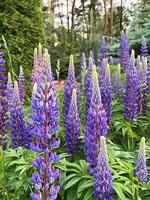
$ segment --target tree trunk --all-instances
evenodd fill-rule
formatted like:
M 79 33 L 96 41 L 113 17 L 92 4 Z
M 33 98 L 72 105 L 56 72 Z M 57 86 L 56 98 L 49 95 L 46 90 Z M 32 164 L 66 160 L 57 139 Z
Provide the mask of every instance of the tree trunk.
M 67 0 L 67 25 L 68 35 L 68 39 L 69 37 L 69 0 Z
M 104 14 L 105 12 L 104 18 L 105 22 L 104 27 L 104 33 L 108 32 L 107 31 L 108 17 L 107 13 L 106 0 L 104 0 Z
M 121 0 L 121 3 L 120 7 L 121 11 L 120 16 L 120 33 L 122 31 L 123 27 L 122 23 L 123 21 L 123 0 Z
M 110 36 L 112 36 L 113 30 L 113 0 L 110 0 Z
M 71 15 L 71 42 L 73 38 L 73 36 L 74 22 L 75 10 L 75 6 L 76 0 L 73 0 L 71 13 L 72 17 Z

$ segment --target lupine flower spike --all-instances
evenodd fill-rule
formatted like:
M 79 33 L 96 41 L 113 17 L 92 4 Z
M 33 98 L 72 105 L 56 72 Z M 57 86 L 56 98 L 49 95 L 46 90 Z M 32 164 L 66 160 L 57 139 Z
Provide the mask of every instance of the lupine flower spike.
M 18 86 L 18 84 L 15 80 L 14 87 L 14 91 L 12 97 L 11 107 L 10 112 L 10 118 L 11 136 L 12 140 L 11 143 L 11 147 L 13 148 L 22 147 L 29 148 L 29 136 L 27 130 L 25 126 L 24 115 L 22 105 L 20 101 Z
M 67 119 L 66 124 L 66 138 L 67 152 L 72 155 L 76 153 L 79 149 L 79 143 L 80 129 L 80 121 L 79 114 L 77 106 L 77 100 L 76 89 L 73 89 L 72 93 L 72 97 L 69 110 Z
M 32 73 L 32 78 L 31 76 L 32 80 L 32 85 L 34 85 L 34 83 L 39 81 L 39 78 L 42 71 L 43 64 L 43 60 L 42 47 L 40 43 L 39 44 L 38 48 L 39 49 L 35 48 L 34 53 L 34 61 Z
M 93 62 L 93 64 L 95 64 L 95 60 L 93 51 L 90 51 L 89 56 L 90 57 L 92 58 Z
M 57 199 L 57 195 L 59 191 L 60 187 L 56 184 L 55 185 L 55 180 L 57 180 L 59 176 L 59 170 L 53 167 L 52 164 L 59 161 L 60 157 L 54 152 L 54 149 L 59 147 L 60 141 L 56 137 L 56 133 L 58 129 L 58 125 L 57 121 L 58 115 L 58 101 L 56 97 L 56 93 L 54 87 L 54 83 L 52 78 L 52 74 L 50 74 L 50 69 L 45 63 L 43 67 L 42 73 L 38 85 L 37 90 L 32 101 L 32 110 L 30 118 L 30 122 L 32 125 L 31 133 L 33 137 L 33 141 L 31 145 L 31 149 L 41 154 L 31 163 L 36 170 L 36 171 L 32 176 L 32 182 L 35 186 L 35 192 L 31 194 L 32 200 L 53 200 Z
M 110 69 L 108 63 L 106 67 L 106 71 L 105 75 L 101 89 L 101 93 L 102 103 L 106 113 L 107 119 L 107 123 L 110 124 L 112 116 L 112 90 L 110 76 Z
M 139 113 L 139 109 L 140 87 L 140 81 L 137 69 L 136 70 L 135 64 L 134 53 L 132 53 L 131 59 L 130 70 L 129 68 L 126 74 L 126 86 L 124 102 L 124 115 L 125 119 L 131 122 L 135 122 L 137 119 Z
M 148 55 L 148 51 L 146 41 L 144 37 L 143 37 L 140 51 L 140 55 L 144 57 L 147 57 Z
M 107 58 L 104 58 L 102 62 L 102 64 L 99 69 L 99 78 L 98 76 L 99 80 L 99 84 L 100 88 L 101 89 L 103 82 L 105 78 L 106 71 L 106 67 L 108 63 L 108 62 Z
M 8 112 L 7 101 L 6 94 L 7 82 L 5 74 L 5 70 L 6 71 L 4 67 L 5 61 L 3 58 L 4 57 L 4 53 L 2 52 L 0 52 L 0 146 L 4 148 L 5 149 L 7 141 L 7 110 Z
M 10 111 L 12 98 L 13 90 L 13 85 L 11 77 L 11 74 L 12 73 L 8 72 L 8 76 L 7 85 L 7 97 L 8 107 L 8 111 Z
M 92 76 L 93 64 L 93 60 L 91 56 L 89 57 L 88 70 L 86 76 L 86 92 L 85 90 L 86 98 L 86 113 L 87 113 L 90 106 L 92 91 Z M 87 114 L 86 115 L 87 117 Z
M 85 149 L 85 155 L 87 160 L 90 164 L 89 170 L 92 175 L 94 171 L 96 166 L 97 166 L 98 158 L 99 151 L 100 141 L 101 136 L 106 136 L 107 132 L 109 128 L 107 124 L 107 120 L 105 111 L 101 102 L 101 98 L 99 86 L 98 82 L 98 78 L 96 70 L 96 66 L 94 66 L 95 70 L 93 70 L 92 79 L 92 96 L 90 106 L 87 113 L 87 117 L 85 131 L 84 145 Z
M 113 58 L 114 57 L 110 56 L 109 63 L 111 66 L 114 66 L 114 63 Z
M 104 136 L 101 136 L 100 141 L 100 147 L 98 158 L 98 162 L 96 168 L 96 170 L 93 176 L 94 176 L 94 197 L 98 200 L 111 200 L 113 199 L 112 188 L 112 178 L 111 171 L 109 167 L 109 163 L 108 159 L 107 150 L 106 141 Z
M 69 110 L 71 99 L 72 94 L 72 90 L 77 88 L 77 84 L 75 79 L 75 75 L 74 64 L 73 55 L 71 55 L 70 58 L 69 66 L 68 75 L 64 89 L 64 125 L 66 128 L 66 122 Z M 78 105 L 79 107 L 79 104 Z
M 115 99 L 116 97 L 119 101 L 120 100 L 123 93 L 123 87 L 121 79 L 121 73 L 120 64 L 119 66 L 118 64 L 117 69 L 114 80 L 114 93 Z
M 82 58 L 80 63 L 81 71 L 80 80 L 81 78 L 81 87 L 80 87 L 82 92 L 84 93 L 85 91 L 85 87 L 86 77 L 87 69 L 86 58 L 84 53 L 82 53 Z
M 99 64 L 100 68 L 102 64 L 104 58 L 107 58 L 108 50 L 106 42 L 104 37 L 103 36 L 100 42 L 100 66 Z
M 147 73 L 147 60 L 145 56 L 145 60 L 144 58 L 143 63 L 140 63 L 139 65 L 139 69 L 138 73 L 139 71 L 140 83 L 140 93 L 139 108 L 139 114 L 142 115 L 146 115 L 147 109 L 147 79 L 146 81 L 147 77 L 146 75 Z
M 129 41 L 127 33 L 122 32 L 121 35 L 120 42 L 119 57 L 119 62 L 125 73 L 127 71 L 130 66 L 130 62 L 129 47 Z
M 143 136 L 140 143 L 140 145 L 137 164 L 135 171 L 135 176 L 137 176 L 139 178 L 140 182 L 146 182 L 148 181 L 147 174 L 146 159 L 145 143 L 145 139 Z
M 25 98 L 25 79 L 23 69 L 21 65 L 20 67 L 19 82 L 18 81 L 19 92 L 20 100 L 23 105 Z

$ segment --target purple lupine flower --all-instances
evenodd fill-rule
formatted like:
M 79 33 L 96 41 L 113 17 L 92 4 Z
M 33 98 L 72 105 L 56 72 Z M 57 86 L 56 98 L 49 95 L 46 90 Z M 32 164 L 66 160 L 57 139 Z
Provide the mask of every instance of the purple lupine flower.
M 103 81 L 105 78 L 106 71 L 106 67 L 108 63 L 108 62 L 107 58 L 104 58 L 102 62 L 102 64 L 99 69 L 99 78 L 98 76 L 99 80 L 99 85 L 101 89 L 103 82 Z
M 7 96 L 8 110 L 9 111 L 10 111 L 12 98 L 13 90 L 13 85 L 11 77 L 11 73 L 9 72 L 8 73 L 7 87 L 7 93 L 6 91 Z
M 40 43 L 39 42 L 38 50 L 36 47 L 34 50 L 34 61 L 32 73 L 32 78 L 31 76 L 32 81 L 32 85 L 34 85 L 34 83 L 39 81 L 39 78 L 42 71 L 43 61 L 42 47 Z
M 140 51 L 140 55 L 144 57 L 147 57 L 148 55 L 148 51 L 146 41 L 144 37 L 143 37 Z
M 72 90 L 77 88 L 77 84 L 76 82 L 75 75 L 74 64 L 73 55 L 70 55 L 70 60 L 69 65 L 68 76 L 66 80 L 66 83 L 64 89 L 64 125 L 66 128 L 66 122 L 69 110 L 71 99 L 72 94 Z
M 113 58 L 114 57 L 110 56 L 109 61 L 109 65 L 114 66 L 114 63 Z
M 86 76 L 86 87 L 84 88 L 86 88 L 85 92 L 86 98 L 86 115 L 87 117 L 88 108 L 89 110 L 91 100 L 92 92 L 92 74 L 93 64 L 93 60 L 91 56 L 89 57 L 88 70 Z
M 56 137 L 56 133 L 58 129 L 58 125 L 57 120 L 59 115 L 58 110 L 58 101 L 56 97 L 56 92 L 54 86 L 54 82 L 53 80 L 50 66 L 45 62 L 43 66 L 42 72 L 40 76 L 40 81 L 38 82 L 37 91 L 35 92 L 31 107 L 32 107 L 32 111 L 30 115 L 30 124 L 32 124 L 31 135 L 32 133 L 33 138 L 31 146 L 31 149 L 36 152 L 38 152 L 41 154 L 31 163 L 36 170 L 36 171 L 32 176 L 32 182 L 35 186 L 35 193 L 31 193 L 31 199 L 44 199 L 49 200 L 47 199 L 53 200 L 57 199 L 57 195 L 59 191 L 60 187 L 57 185 L 55 185 L 55 180 L 57 180 L 59 176 L 59 170 L 55 168 L 51 164 L 58 162 L 61 158 L 55 153 L 54 149 L 59 147 L 60 141 Z
M 19 95 L 18 84 L 16 81 L 14 84 L 14 89 L 12 97 L 10 112 L 10 119 L 11 135 L 11 139 L 12 139 L 11 143 L 11 147 L 13 148 L 22 147 L 29 148 L 29 135 L 25 125 L 24 116 L 23 110 Z
M 7 103 L 6 92 L 7 86 L 7 82 L 5 74 L 5 70 L 6 71 L 4 67 L 5 61 L 3 57 L 4 57 L 4 53 L 2 52 L 0 52 L 0 147 L 1 145 L 4 149 L 6 148 L 7 140 L 7 110 L 8 112 Z
M 86 58 L 84 53 L 82 53 L 82 57 L 80 63 L 81 71 L 80 78 L 81 86 L 80 87 L 82 92 L 85 93 L 85 87 L 86 77 L 87 69 Z
M 119 66 L 118 64 L 117 69 L 114 80 L 114 95 L 116 99 L 120 100 L 121 97 L 123 93 L 123 87 L 121 79 L 121 73 L 120 64 Z
M 76 153 L 79 149 L 79 145 L 80 143 L 79 138 L 81 130 L 80 129 L 80 119 L 78 110 L 77 105 L 77 100 L 76 89 L 73 89 L 72 94 L 72 96 L 69 110 L 68 115 L 66 122 L 66 138 L 67 152 L 72 155 Z
M 18 84 L 19 90 L 19 94 L 21 103 L 23 104 L 25 99 L 25 79 L 23 69 L 21 65 L 20 67 L 20 71 Z
M 101 101 L 101 96 L 99 87 L 97 74 L 96 70 L 96 66 L 94 71 L 93 69 L 92 78 L 92 96 L 90 106 L 87 113 L 87 117 L 85 131 L 84 145 L 85 149 L 85 155 L 87 160 L 90 164 L 89 170 L 92 175 L 94 171 L 96 166 L 97 166 L 99 150 L 100 142 L 100 137 L 102 136 L 106 136 L 107 132 L 109 128 L 107 124 L 107 121 L 106 114 Z
M 100 140 L 100 144 L 99 151 L 98 160 L 95 172 L 93 175 L 94 179 L 94 197 L 98 200 L 111 200 L 113 199 L 112 186 L 112 173 L 110 167 L 109 169 L 109 164 L 107 152 L 107 148 L 105 138 L 104 136 L 101 136 Z
M 139 64 L 139 68 L 138 71 L 140 79 L 140 90 L 139 105 L 139 114 L 144 115 L 146 115 L 147 109 L 147 94 L 148 96 L 147 91 L 148 93 L 147 88 L 147 58 L 145 57 L 146 58 L 142 57 L 144 58 L 143 62 Z
M 127 33 L 122 32 L 120 40 L 120 44 L 119 55 L 119 62 L 125 73 L 127 71 L 130 66 L 130 62 L 129 47 L 129 41 Z
M 124 106 L 124 115 L 125 119 L 129 121 L 134 122 L 137 120 L 139 109 L 139 105 L 140 87 L 140 81 L 139 76 L 137 72 L 137 70 L 134 66 L 130 66 L 130 70 L 127 72 L 126 77 L 126 87 L 125 91 Z
M 101 93 L 102 103 L 105 110 L 107 119 L 107 123 L 110 124 L 112 117 L 112 89 L 111 84 L 110 73 L 110 69 L 108 64 L 107 63 L 105 76 L 101 87 Z
M 90 57 L 92 58 L 93 62 L 93 64 L 95 64 L 95 60 L 93 51 L 90 51 L 89 56 Z
M 149 59 L 147 66 L 147 94 L 150 95 L 150 61 Z
M 147 182 L 148 180 L 147 175 L 149 174 L 147 174 L 146 159 L 145 144 L 145 137 L 142 137 L 141 139 L 140 146 L 139 150 L 138 159 L 135 171 L 135 176 L 137 176 L 139 178 L 140 182 Z
M 102 63 L 104 58 L 107 58 L 108 50 L 108 48 L 104 37 L 103 36 L 100 42 L 100 61 L 99 65 L 100 63 L 99 67 L 101 67 Z

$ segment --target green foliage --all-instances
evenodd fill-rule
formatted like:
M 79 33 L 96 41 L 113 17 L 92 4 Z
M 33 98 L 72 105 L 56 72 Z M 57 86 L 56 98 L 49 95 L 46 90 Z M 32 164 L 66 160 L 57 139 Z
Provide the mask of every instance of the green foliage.
M 28 81 L 30 79 L 30 75 L 32 70 L 33 56 L 33 52 L 34 48 L 38 45 L 39 42 L 42 42 L 44 45 L 44 26 L 42 10 L 42 1 L 40 0 L 2 0 L 4 1 L 0 1 L 0 19 L 1 17 L 0 24 L 0 43 L 3 44 L 3 41 L 1 37 L 3 35 L 6 41 L 10 54 L 12 62 L 12 65 L 15 72 L 17 75 L 19 72 L 19 66 L 22 65 L 25 72 L 25 75 Z M 8 68 L 9 70 L 11 66 L 10 60 L 6 54 L 7 61 L 8 60 L 7 64 L 9 65 Z
M 145 37 L 146 41 L 149 47 L 150 39 L 149 40 L 150 36 L 150 16 L 149 14 L 150 10 L 150 6 L 149 2 L 147 2 L 141 1 L 141 2 L 135 5 L 132 14 L 132 18 L 130 24 L 129 32 L 129 36 L 130 40 L 131 48 L 135 50 L 135 52 L 139 54 L 140 50 L 141 43 L 142 39 L 142 37 Z

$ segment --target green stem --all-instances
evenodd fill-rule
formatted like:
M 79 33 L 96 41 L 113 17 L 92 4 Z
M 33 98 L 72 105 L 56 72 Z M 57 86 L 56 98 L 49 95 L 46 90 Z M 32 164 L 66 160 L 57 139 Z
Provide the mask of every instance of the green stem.
M 6 181 L 5 174 L 5 160 L 3 152 L 3 148 L 4 147 L 0 146 L 0 165 L 1 173 L 3 174 L 2 179 L 2 192 L 4 196 L 5 194 L 7 198 L 5 199 L 9 200 L 10 198 L 9 197 L 9 193 L 7 189 Z
M 15 76 L 17 80 L 18 78 L 13 69 L 12 61 L 11 57 L 10 52 L 5 39 L 3 35 L 2 36 L 2 40 L 3 38 L 4 45 L 6 49 L 8 54 L 9 62 L 10 65 L 8 66 L 10 66 L 9 69 L 9 70 L 12 74 L 13 83 L 15 80 Z

